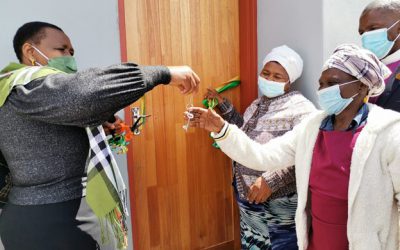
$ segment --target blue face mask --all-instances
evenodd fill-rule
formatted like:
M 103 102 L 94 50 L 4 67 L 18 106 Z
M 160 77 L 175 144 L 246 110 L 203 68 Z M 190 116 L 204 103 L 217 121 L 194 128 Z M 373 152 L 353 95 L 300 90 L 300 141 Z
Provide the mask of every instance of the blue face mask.
M 258 81 L 258 85 L 261 93 L 266 96 L 270 98 L 276 97 L 284 94 L 285 92 L 284 88 L 286 83 L 281 82 L 277 82 L 271 81 L 259 76 Z
M 400 20 L 396 22 L 388 28 L 383 28 L 371 31 L 365 32 L 361 37 L 362 42 L 362 46 L 366 49 L 370 50 L 372 52 L 380 59 L 381 59 L 388 55 L 388 54 L 394 45 L 395 41 L 399 38 L 400 34 L 396 37 L 394 41 L 392 41 L 388 40 L 388 30 L 389 30 L 397 24 Z
M 334 114 L 337 115 L 339 114 L 353 101 L 354 97 L 358 95 L 358 93 L 353 96 L 349 98 L 342 98 L 342 97 L 340 93 L 340 86 L 352 83 L 359 81 L 360 80 L 355 80 L 345 83 L 339 84 L 320 90 L 317 91 L 318 98 L 319 104 L 323 110 L 324 110 L 330 115 Z

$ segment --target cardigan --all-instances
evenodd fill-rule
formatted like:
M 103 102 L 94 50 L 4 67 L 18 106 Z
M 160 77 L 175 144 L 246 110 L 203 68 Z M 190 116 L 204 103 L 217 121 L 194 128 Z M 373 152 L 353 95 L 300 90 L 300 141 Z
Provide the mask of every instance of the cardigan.
M 263 144 L 274 138 L 282 135 L 290 130 L 310 113 L 316 110 L 313 104 L 298 91 L 291 91 L 280 96 L 273 98 L 269 98 L 265 96 L 256 99 L 246 110 L 243 116 L 239 114 L 228 100 L 224 98 L 224 102 L 217 105 L 222 114 L 221 115 L 226 121 L 239 127 L 251 138 L 259 143 Z M 269 171 L 263 172 L 257 171 L 247 168 L 236 162 L 233 162 L 234 177 L 236 182 L 237 190 L 241 199 L 246 199 L 249 187 L 253 184 L 258 177 L 262 176 L 268 185 L 272 192 L 269 199 L 273 199 L 286 196 L 296 192 L 295 175 L 295 171 L 294 167 L 271 172 Z
M 386 110 L 372 104 L 368 104 L 369 112 L 366 125 L 360 134 L 354 148 L 350 170 L 350 176 L 348 198 L 348 210 L 347 233 L 350 250 L 397 250 L 399 246 L 399 213 L 398 209 L 400 204 L 400 146 L 400 114 L 390 110 Z M 308 245 L 308 232 L 310 224 L 310 213 L 308 197 L 309 179 L 313 150 L 322 120 L 326 118 L 327 114 L 321 111 L 316 111 L 304 120 L 291 131 L 281 137 L 273 139 L 269 143 L 261 145 L 251 140 L 237 127 L 226 123 L 220 134 L 212 133 L 222 151 L 234 160 L 250 168 L 261 171 L 280 169 L 296 165 L 296 180 L 298 196 L 298 205 L 295 218 L 299 250 L 306 250 Z

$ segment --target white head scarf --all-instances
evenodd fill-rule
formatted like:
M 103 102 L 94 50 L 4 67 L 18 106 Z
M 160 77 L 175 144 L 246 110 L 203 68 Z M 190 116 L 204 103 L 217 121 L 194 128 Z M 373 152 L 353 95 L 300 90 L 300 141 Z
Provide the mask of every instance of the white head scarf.
M 267 54 L 264 60 L 263 61 L 263 66 L 265 66 L 268 62 L 275 61 L 279 63 L 286 71 L 289 76 L 290 82 L 291 83 L 292 83 L 301 76 L 303 68 L 303 61 L 298 53 L 297 53 L 292 49 L 285 45 L 282 45 L 271 50 L 271 52 Z

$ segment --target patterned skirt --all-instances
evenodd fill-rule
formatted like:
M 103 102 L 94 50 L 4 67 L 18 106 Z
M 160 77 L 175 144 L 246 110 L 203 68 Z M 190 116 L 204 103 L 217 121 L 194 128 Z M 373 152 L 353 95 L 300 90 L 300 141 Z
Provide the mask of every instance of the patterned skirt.
M 288 196 L 278 198 L 270 200 L 262 204 L 250 204 L 246 201 L 237 199 L 240 211 L 241 245 L 242 250 L 298 250 L 294 218 L 297 205 L 297 194 L 293 194 Z

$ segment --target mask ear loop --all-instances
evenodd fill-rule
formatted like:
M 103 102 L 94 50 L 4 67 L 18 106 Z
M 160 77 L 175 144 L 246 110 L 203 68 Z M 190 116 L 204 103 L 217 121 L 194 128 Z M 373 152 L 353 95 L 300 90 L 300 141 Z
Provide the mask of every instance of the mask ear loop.
M 34 45 L 30 44 L 35 51 L 36 51 L 43 57 L 48 61 L 49 61 L 49 58 L 42 52 L 37 48 Z M 44 66 L 36 61 L 37 60 L 31 59 L 32 65 L 33 66 L 35 66 L 37 64 L 39 66 Z
M 389 30 L 394 27 L 394 26 L 400 22 L 400 20 L 397 21 L 388 28 L 387 30 Z M 400 32 L 397 36 L 392 42 L 395 42 L 400 36 Z
M 397 21 L 391 25 L 388 29 L 389 30 L 395 26 L 396 24 L 400 22 L 400 20 Z
M 340 90 L 340 86 L 341 86 L 353 83 L 359 81 L 359 79 L 357 79 L 349 82 L 338 84 L 339 86 L 339 92 Z M 355 98 L 358 94 L 359 96 L 359 93 L 357 93 L 352 96 L 348 98 L 345 99 L 354 99 L 354 96 Z

